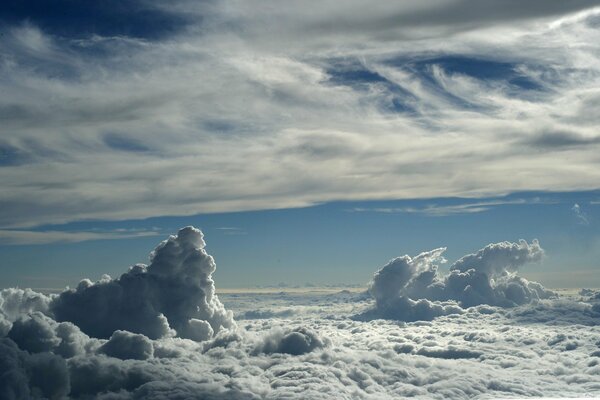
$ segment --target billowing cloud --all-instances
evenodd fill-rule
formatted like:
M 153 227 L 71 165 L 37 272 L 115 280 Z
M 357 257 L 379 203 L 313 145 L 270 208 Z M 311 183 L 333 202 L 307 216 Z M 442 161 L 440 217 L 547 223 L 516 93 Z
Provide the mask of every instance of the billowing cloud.
M 0 315 L 4 315 L 7 320 L 13 321 L 19 318 L 20 316 L 37 311 L 47 314 L 51 298 L 43 294 L 34 291 L 30 289 L 10 288 L 0 290 Z
M 7 399 L 58 399 L 65 398 L 70 392 L 70 386 L 69 375 L 66 362 L 62 357 L 46 352 L 33 354 L 20 350 L 14 342 L 5 338 L 0 338 L 0 397 Z
M 152 343 L 146 336 L 125 331 L 117 330 L 111 335 L 110 339 L 99 348 L 97 352 L 101 353 L 124 360 L 129 359 L 133 359 L 144 360 L 152 357 L 154 351 Z
M 328 340 L 323 340 L 314 332 L 309 329 L 303 327 L 299 327 L 288 331 L 277 330 L 267 335 L 259 346 L 254 350 L 258 353 L 264 353 L 268 354 L 277 353 L 284 353 L 292 355 L 301 355 L 323 347 L 328 343 Z
M 177 235 L 165 240 L 152 252 L 150 265 L 137 264 L 119 278 L 114 280 L 107 276 L 95 283 L 88 280 L 83 281 L 74 289 L 63 292 L 51 302 L 50 309 L 57 321 L 71 321 L 92 337 L 108 338 L 117 330 L 125 330 L 146 335 L 151 338 L 158 338 L 176 335 L 197 340 L 206 340 L 213 336 L 213 332 L 234 327 L 232 312 L 226 310 L 215 293 L 215 287 L 212 275 L 216 268 L 213 258 L 204 251 L 205 244 L 202 233 L 193 227 L 188 227 L 180 230 Z
M 463 308 L 484 304 L 505 307 L 512 307 L 551 297 L 555 294 L 538 283 L 529 281 L 516 275 L 518 268 L 527 263 L 539 262 L 545 253 L 536 239 L 530 244 L 523 240 L 517 243 L 503 242 L 488 245 L 474 254 L 466 255 L 450 266 L 450 272 L 442 277 L 438 272 L 438 265 L 447 261 L 442 256 L 446 248 L 441 248 L 422 253 L 413 258 L 407 255 L 392 260 L 376 272 L 368 290 L 376 301 L 376 308 L 363 314 L 358 318 L 389 318 L 409 321 L 420 320 L 430 320 L 438 316 L 463 312 Z
M 503 242 L 489 245 L 481 249 L 477 253 L 467 255 L 455 262 L 450 268 L 453 271 L 465 272 L 472 269 L 479 273 L 485 274 L 491 278 L 500 277 L 516 272 L 518 268 L 527 263 L 538 262 L 542 259 L 544 252 L 536 239 L 530 244 L 521 239 L 518 243 Z
M 600 394 L 597 381 L 600 365 L 598 342 L 599 303 L 594 290 L 554 298 L 516 304 L 511 283 L 531 291 L 546 290 L 515 276 L 519 266 L 539 260 L 543 252 L 538 242 L 496 243 L 458 260 L 447 276 L 440 276 L 436 268 L 443 260 L 443 247 L 414 257 L 404 256 L 393 260 L 376 274 L 371 288 L 377 307 L 373 309 L 373 298 L 352 291 L 296 292 L 291 296 L 275 292 L 226 294 L 211 304 L 208 294 L 214 291 L 212 259 L 204 252 L 202 234 L 189 226 L 156 247 L 149 266 L 136 266 L 116 280 L 105 278 L 95 283 L 85 281 L 78 289 L 48 296 L 30 290 L 6 289 L 0 292 L 0 398 L 24 400 L 36 399 L 164 399 L 168 398 L 249 399 L 277 398 L 304 399 L 350 398 L 355 399 L 513 397 L 579 397 Z M 470 307 L 450 287 L 474 288 L 486 295 L 484 304 Z M 172 295 L 175 289 L 188 294 L 195 307 L 188 308 L 177 304 L 183 297 L 171 297 L 170 308 L 163 308 L 156 286 Z M 123 298 L 113 294 L 138 295 L 138 311 L 130 310 L 134 322 L 127 326 L 123 321 Z M 163 314 L 165 326 L 175 331 L 154 338 L 146 334 L 157 326 L 155 316 Z M 58 321 L 54 311 L 65 306 L 64 301 L 75 311 L 73 321 Z M 221 301 L 237 314 L 249 316 L 236 326 Z M 101 298 L 117 317 L 110 319 L 97 309 Z M 102 325 L 119 327 L 99 338 L 94 337 Z M 82 317 L 84 306 L 96 319 L 96 325 Z M 85 294 L 81 304 L 71 303 L 73 293 Z M 453 298 L 444 300 L 432 299 L 435 294 Z M 213 321 L 230 321 L 228 328 Z M 466 281 L 451 282 L 453 274 Z M 499 298 L 512 300 L 509 308 Z M 429 298 L 418 297 L 414 293 L 426 293 Z M 204 319 L 210 309 L 215 313 Z M 365 318 L 355 318 L 360 311 Z

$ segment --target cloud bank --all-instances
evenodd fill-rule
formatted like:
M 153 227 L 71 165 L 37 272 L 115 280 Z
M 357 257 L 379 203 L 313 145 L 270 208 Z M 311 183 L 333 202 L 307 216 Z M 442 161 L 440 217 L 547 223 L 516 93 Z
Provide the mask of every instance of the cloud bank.
M 205 244 L 202 233 L 193 227 L 188 227 L 180 230 L 178 234 L 161 243 L 152 253 L 150 265 L 137 264 L 119 278 L 114 280 L 107 276 L 96 283 L 84 279 L 75 289 L 63 292 L 50 304 L 50 309 L 57 321 L 71 321 L 81 328 L 84 332 L 94 337 L 107 338 L 120 329 L 143 334 L 153 339 L 175 335 L 200 341 L 208 339 L 221 329 L 229 329 L 234 326 L 233 315 L 225 309 L 215 293 L 215 287 L 212 275 L 216 268 L 213 258 L 204 251 Z
M 212 275 L 216 269 L 213 259 L 206 253 L 201 231 L 187 226 L 157 246 L 148 265 L 136 265 L 117 279 L 106 277 L 94 283 L 84 280 L 77 288 L 49 296 L 27 289 L 8 288 L 0 291 L 0 399 L 100 399 L 104 400 L 175 399 L 351 398 L 356 399 L 512 397 L 577 397 L 600 394 L 599 299 L 595 290 L 583 290 L 575 297 L 547 298 L 552 293 L 515 275 L 523 264 L 539 261 L 544 253 L 538 242 L 496 243 L 459 259 L 443 277 L 437 271 L 445 249 L 440 248 L 411 257 L 405 256 L 394 259 L 375 274 L 370 290 L 376 302 L 364 294 L 345 291 L 330 293 L 238 293 L 216 297 Z M 245 318 L 235 324 L 230 309 Z M 355 318 L 360 309 L 364 318 Z
M 447 248 L 440 248 L 411 257 L 407 255 L 394 259 L 377 271 L 369 287 L 369 291 L 376 301 L 376 308 L 367 312 L 359 318 L 390 318 L 408 321 L 423 320 L 430 320 L 438 316 L 459 313 L 465 308 L 481 305 L 487 305 L 503 307 L 513 307 L 552 297 L 554 293 L 536 282 L 531 282 L 517 275 L 518 268 L 527 263 L 540 261 L 545 253 L 536 239 L 530 244 L 522 240 L 517 243 L 503 242 L 488 245 L 474 254 L 466 255 L 451 265 L 449 273 L 441 277 L 438 272 L 438 265 L 447 261 L 441 256 Z
M 0 199 L 0 225 L 8 242 L 44 241 L 48 238 L 14 229 L 84 219 L 132 219 L 166 215 L 305 206 L 330 201 L 446 197 L 482 197 L 526 190 L 562 191 L 596 189 L 600 176 L 596 163 L 600 65 L 597 39 L 598 2 L 592 0 L 509 2 L 497 0 L 404 2 L 366 7 L 357 1 L 278 4 L 250 1 L 194 2 L 179 0 L 166 7 L 159 2 L 130 0 L 83 8 L 61 0 L 60 14 L 42 1 L 4 2 L 0 9 L 0 91 L 5 94 L 0 101 L 0 179 L 4 189 Z

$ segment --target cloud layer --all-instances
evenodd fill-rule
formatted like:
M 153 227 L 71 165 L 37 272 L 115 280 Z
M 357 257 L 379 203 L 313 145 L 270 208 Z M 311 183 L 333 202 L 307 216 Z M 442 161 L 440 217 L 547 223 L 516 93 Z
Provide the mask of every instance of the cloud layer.
M 167 9 L 153 1 L 124 1 L 115 9 L 109 4 L 88 11 L 64 1 L 67 14 L 43 12 L 43 2 L 27 1 L 28 14 L 18 1 L 1 6 L 0 18 L 4 33 L 0 38 L 1 101 L 0 179 L 5 189 L 0 197 L 0 227 L 7 229 L 84 219 L 128 219 L 164 215 L 303 206 L 331 200 L 417 198 L 443 196 L 475 197 L 524 190 L 560 190 L 595 189 L 600 178 L 596 165 L 599 62 L 596 35 L 598 12 L 596 1 L 538 1 L 521 4 L 492 0 L 480 2 L 462 0 L 378 5 L 366 9 L 361 2 L 319 2 L 307 7 L 305 3 L 203 2 L 176 1 Z M 128 30 L 118 21 L 126 16 Z
M 376 272 L 368 290 L 376 301 L 376 307 L 358 318 L 390 318 L 408 321 L 423 320 L 430 320 L 438 316 L 459 313 L 465 308 L 484 304 L 503 307 L 512 307 L 552 297 L 554 293 L 536 282 L 530 282 L 516 275 L 518 268 L 527 263 L 540 261 L 545 253 L 536 239 L 530 244 L 522 240 L 517 243 L 503 242 L 488 245 L 474 254 L 466 255 L 450 266 L 450 272 L 443 277 L 438 274 L 438 265 L 447 261 L 441 256 L 446 249 L 440 248 L 420 254 L 413 258 L 407 255 L 392 260 Z
M 104 278 L 95 283 L 84 280 L 78 288 L 55 295 L 44 295 L 28 289 L 11 288 L 0 291 L 0 397 L 10 399 L 187 399 L 340 398 L 357 399 L 510 397 L 578 397 L 600 393 L 597 377 L 600 372 L 600 302 L 596 291 L 590 289 L 544 299 L 542 286 L 516 278 L 516 270 L 525 263 L 539 261 L 544 252 L 537 242 L 499 243 L 490 245 L 455 262 L 446 276 L 437 276 L 437 265 L 442 262 L 443 247 L 414 257 L 404 256 L 393 260 L 376 273 L 370 290 L 376 301 L 360 292 L 308 292 L 238 293 L 217 297 L 211 276 L 216 266 L 205 250 L 201 231 L 188 226 L 158 245 L 148 266 L 136 265 L 118 279 Z M 487 295 L 472 308 L 467 302 L 473 294 L 457 296 L 457 287 Z M 539 295 L 531 303 L 514 294 L 513 284 Z M 242 317 L 236 325 L 231 310 Z M 416 293 L 428 294 L 428 298 L 419 298 Z M 430 300 L 434 294 L 446 298 Z
M 212 276 L 216 268 L 213 258 L 204 251 L 205 244 L 201 231 L 192 227 L 180 229 L 178 234 L 161 243 L 152 253 L 150 265 L 137 264 L 115 281 L 108 276 L 95 283 L 88 280 L 81 281 L 76 289 L 63 292 L 50 304 L 50 309 L 57 321 L 72 321 L 89 335 L 101 338 L 108 338 L 117 330 L 122 329 L 137 333 L 141 333 L 153 339 L 176 335 L 196 340 L 205 340 L 211 338 L 214 332 L 234 327 L 232 313 L 225 310 L 215 293 L 215 288 Z

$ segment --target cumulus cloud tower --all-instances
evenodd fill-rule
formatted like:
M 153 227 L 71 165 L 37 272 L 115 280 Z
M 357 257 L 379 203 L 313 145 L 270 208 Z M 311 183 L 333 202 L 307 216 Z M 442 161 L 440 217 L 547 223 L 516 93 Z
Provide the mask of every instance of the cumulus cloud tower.
M 463 308 L 484 304 L 503 307 L 511 307 L 554 296 L 552 292 L 536 282 L 531 282 L 517 275 L 518 269 L 525 264 L 542 261 L 544 251 L 536 239 L 529 244 L 524 239 L 515 243 L 503 242 L 489 244 L 475 253 L 466 255 L 450 266 L 450 272 L 442 277 L 438 272 L 438 264 L 446 262 L 442 255 L 447 248 L 440 248 L 411 257 L 407 255 L 393 259 L 377 271 L 369 287 L 369 291 L 376 301 L 376 308 L 368 312 L 366 317 L 371 318 L 377 317 L 399 319 L 409 321 L 422 319 L 429 320 L 442 315 L 460 313 Z
M 149 265 L 137 264 L 119 278 L 114 280 L 107 276 L 95 283 L 88 280 L 82 280 L 76 289 L 63 292 L 52 303 L 50 307 L 57 321 L 72 321 L 88 335 L 101 338 L 109 338 L 117 329 L 143 334 L 153 339 L 174 335 L 200 341 L 208 339 L 217 331 L 234 327 L 232 312 L 226 310 L 215 293 L 215 286 L 212 276 L 216 268 L 214 260 L 204 249 L 205 245 L 202 232 L 192 226 L 181 229 L 176 236 L 172 236 L 158 245 L 152 253 Z

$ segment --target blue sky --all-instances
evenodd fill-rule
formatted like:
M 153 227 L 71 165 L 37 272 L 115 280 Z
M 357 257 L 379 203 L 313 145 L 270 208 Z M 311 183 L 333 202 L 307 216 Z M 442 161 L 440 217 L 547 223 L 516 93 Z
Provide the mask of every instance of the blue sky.
M 243 287 L 259 285 L 331 285 L 366 284 L 375 269 L 383 265 L 391 258 L 405 254 L 413 255 L 439 247 L 448 247 L 446 258 L 451 262 L 492 242 L 539 239 L 546 252 L 544 262 L 524 267 L 522 274 L 552 287 L 600 286 L 597 261 L 600 256 L 599 244 L 600 191 L 570 193 L 519 193 L 504 197 L 483 199 L 443 199 L 355 202 L 336 202 L 305 208 L 212 214 L 182 217 L 163 217 L 144 220 L 111 222 L 95 221 L 43 227 L 42 231 L 114 233 L 127 231 L 150 236 L 126 239 L 90 240 L 84 242 L 2 246 L 3 260 L 2 274 L 8 285 L 20 285 L 55 288 L 74 284 L 84 277 L 99 279 L 104 272 L 116 277 L 129 265 L 147 261 L 148 254 L 158 242 L 188 223 L 204 230 L 208 251 L 215 257 L 218 267 L 216 278 L 222 287 Z
M 87 276 L 118 275 L 130 264 L 144 261 L 156 243 L 186 224 L 204 229 L 209 250 L 217 258 L 219 287 L 278 284 L 365 284 L 374 269 L 393 257 L 447 245 L 449 261 L 496 241 L 538 238 L 548 254 L 542 266 L 528 266 L 524 274 L 550 286 L 600 286 L 598 267 L 599 150 L 600 48 L 597 42 L 600 13 L 597 1 L 436 1 L 381 3 L 367 8 L 357 1 L 281 2 L 111 1 L 90 3 L 28 0 L 4 2 L 0 7 L 0 214 L 0 286 L 62 287 Z

